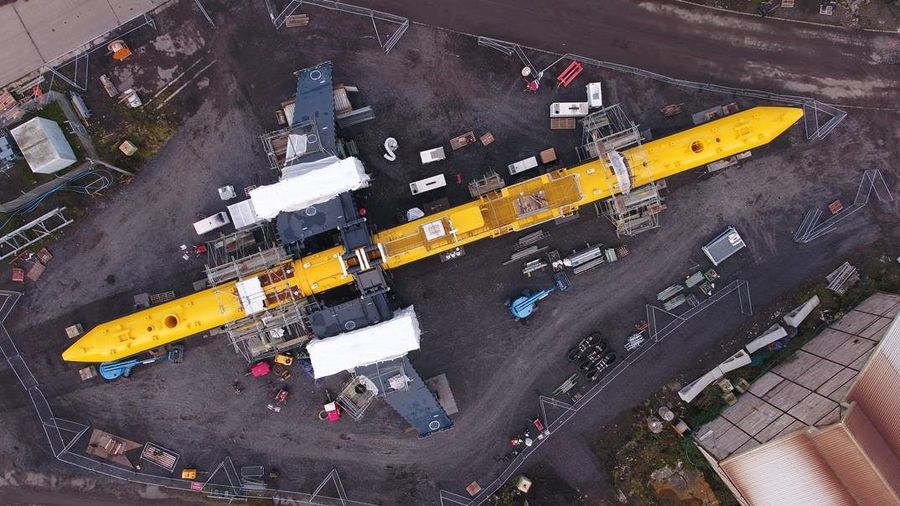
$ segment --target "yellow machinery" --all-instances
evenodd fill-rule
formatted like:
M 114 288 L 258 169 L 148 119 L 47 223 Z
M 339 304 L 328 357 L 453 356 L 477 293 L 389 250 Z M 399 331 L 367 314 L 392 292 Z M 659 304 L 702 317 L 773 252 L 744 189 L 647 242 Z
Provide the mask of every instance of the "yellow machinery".
M 385 269 L 395 268 L 485 238 L 499 236 L 572 214 L 581 206 L 621 193 L 623 183 L 633 188 L 765 145 L 777 137 L 803 116 L 803 109 L 787 107 L 754 107 L 624 151 L 614 160 L 611 156 L 539 176 L 483 196 L 478 199 L 375 234 L 372 242 L 378 244 Z M 78 362 L 111 362 L 247 317 L 235 281 L 205 290 L 99 325 L 87 333 L 63 353 L 63 360 Z M 268 309 L 285 301 L 310 296 L 353 281 L 348 262 L 356 261 L 356 266 L 369 264 L 363 256 L 344 260 L 342 245 L 283 264 L 258 276 Z M 624 181 L 614 168 L 626 166 L 629 177 Z

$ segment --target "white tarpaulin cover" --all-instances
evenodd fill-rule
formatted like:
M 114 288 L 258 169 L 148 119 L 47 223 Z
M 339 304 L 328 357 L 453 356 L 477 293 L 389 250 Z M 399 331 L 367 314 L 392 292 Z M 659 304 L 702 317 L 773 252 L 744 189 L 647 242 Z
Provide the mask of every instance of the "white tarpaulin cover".
M 261 186 L 249 192 L 257 217 L 267 220 L 273 219 L 281 212 L 298 211 L 328 200 L 346 191 L 351 191 L 368 186 L 369 177 L 360 161 L 353 156 L 324 167 L 314 167 L 271 185 Z
M 412 306 L 395 312 L 393 319 L 378 324 L 324 339 L 314 339 L 306 346 L 316 379 L 332 375 L 350 369 L 400 357 L 413 350 L 419 349 L 420 328 L 414 310 Z

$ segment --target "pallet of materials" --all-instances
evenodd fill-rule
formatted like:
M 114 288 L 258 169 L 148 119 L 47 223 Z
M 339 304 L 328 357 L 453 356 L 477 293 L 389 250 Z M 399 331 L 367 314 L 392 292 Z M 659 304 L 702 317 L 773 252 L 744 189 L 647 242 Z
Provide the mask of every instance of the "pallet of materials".
M 554 118 L 550 118 L 550 130 L 574 130 L 576 127 L 576 118 L 563 118 L 558 117 Z
M 309 25 L 309 18 L 307 14 L 297 14 L 285 17 L 285 26 L 289 28 L 296 27 L 303 27 Z

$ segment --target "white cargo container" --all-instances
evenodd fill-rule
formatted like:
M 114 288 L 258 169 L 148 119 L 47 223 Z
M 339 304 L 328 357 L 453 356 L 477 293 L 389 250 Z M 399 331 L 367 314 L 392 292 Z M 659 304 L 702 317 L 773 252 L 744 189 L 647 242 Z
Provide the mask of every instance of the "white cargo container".
M 508 168 L 510 175 L 515 175 L 525 171 L 529 170 L 538 166 L 537 158 L 533 156 L 508 165 Z
M 62 130 L 56 122 L 40 117 L 36 117 L 11 130 L 12 135 L 29 166 L 34 173 L 51 174 L 58 172 L 77 162 L 75 155 Z
M 577 118 L 583 117 L 588 115 L 589 111 L 588 102 L 558 102 L 550 104 L 550 118 L 564 118 L 568 117 Z
M 586 87 L 588 104 L 590 108 L 599 108 L 603 106 L 601 83 L 599 82 L 592 82 L 594 83 L 589 83 Z
M 423 179 L 409 184 L 410 190 L 413 195 L 415 195 L 429 191 L 446 186 L 445 176 L 442 174 L 438 174 L 438 175 Z
M 197 234 L 202 235 L 215 230 L 231 223 L 228 213 L 224 212 L 219 212 L 209 217 L 194 223 L 193 225 Z
M 420 152 L 420 158 L 422 163 L 425 164 L 431 163 L 437 161 L 443 160 L 446 158 L 443 146 L 437 148 L 431 149 Z

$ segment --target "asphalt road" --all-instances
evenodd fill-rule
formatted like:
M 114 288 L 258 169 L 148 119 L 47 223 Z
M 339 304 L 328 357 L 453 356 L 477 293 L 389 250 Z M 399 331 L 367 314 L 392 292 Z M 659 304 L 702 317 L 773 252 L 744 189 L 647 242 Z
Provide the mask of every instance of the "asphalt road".
M 896 34 L 852 32 L 842 28 L 821 27 L 714 11 L 695 5 L 666 1 L 605 0 L 601 2 L 524 0 L 461 0 L 457 2 L 388 0 L 360 0 L 357 4 L 408 17 L 411 21 L 476 35 L 490 37 L 561 53 L 568 52 L 654 71 L 672 77 L 738 87 L 745 87 L 814 97 L 829 103 L 891 108 L 895 110 L 900 93 L 897 64 L 900 60 L 900 37 Z

